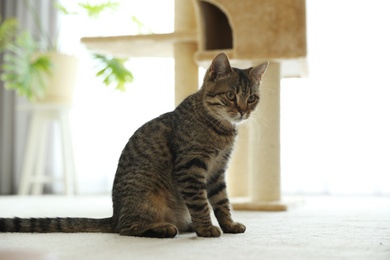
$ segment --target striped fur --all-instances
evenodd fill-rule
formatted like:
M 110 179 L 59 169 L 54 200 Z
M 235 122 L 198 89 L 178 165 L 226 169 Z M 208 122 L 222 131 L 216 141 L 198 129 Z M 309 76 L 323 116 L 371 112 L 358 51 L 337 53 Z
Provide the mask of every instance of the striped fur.
M 99 219 L 77 218 L 32 218 L 28 219 L 16 218 L 0 218 L 0 232 L 18 232 L 41 233 L 49 233 L 62 232 L 66 233 L 81 232 L 89 232 L 112 233 L 113 231 L 111 218 Z
M 174 110 L 146 123 L 135 132 L 126 145 L 119 160 L 112 191 L 113 207 L 113 217 L 105 219 L 66 218 L 20 219 L 0 219 L 0 232 L 110 232 L 128 236 L 164 237 L 174 237 L 178 232 L 195 231 L 199 237 L 219 237 L 222 231 L 228 233 L 241 233 L 245 231 L 245 226 L 232 220 L 229 201 L 226 190 L 225 172 L 237 133 L 236 125 L 249 117 L 250 113 L 255 109 L 259 101 L 259 86 L 261 77 L 265 71 L 267 63 L 254 68 L 243 70 L 231 68 L 226 54 L 219 54 L 213 61 L 205 76 L 202 88 L 197 92 L 186 99 Z M 213 226 L 210 217 L 211 209 L 214 213 L 221 228 Z

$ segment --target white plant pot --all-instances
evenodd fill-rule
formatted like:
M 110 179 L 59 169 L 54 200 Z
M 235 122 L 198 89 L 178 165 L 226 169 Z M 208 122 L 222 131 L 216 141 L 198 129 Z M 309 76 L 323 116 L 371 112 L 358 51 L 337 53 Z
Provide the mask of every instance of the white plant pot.
M 76 82 L 78 69 L 78 65 L 79 61 L 77 57 L 56 52 L 50 52 L 46 53 L 50 58 L 53 64 L 52 73 L 51 77 L 48 78 L 48 82 L 47 89 L 45 97 L 36 101 L 39 103 L 55 103 L 68 104 L 72 102 L 73 92 Z

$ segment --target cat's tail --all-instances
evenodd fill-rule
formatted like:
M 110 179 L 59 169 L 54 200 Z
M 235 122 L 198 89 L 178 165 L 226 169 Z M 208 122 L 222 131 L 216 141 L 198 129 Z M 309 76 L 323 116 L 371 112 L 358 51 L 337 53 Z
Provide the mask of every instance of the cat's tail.
M 34 233 L 68 233 L 89 232 L 110 233 L 114 233 L 114 230 L 112 226 L 112 218 L 95 219 L 91 218 L 0 218 L 0 232 L 11 232 Z

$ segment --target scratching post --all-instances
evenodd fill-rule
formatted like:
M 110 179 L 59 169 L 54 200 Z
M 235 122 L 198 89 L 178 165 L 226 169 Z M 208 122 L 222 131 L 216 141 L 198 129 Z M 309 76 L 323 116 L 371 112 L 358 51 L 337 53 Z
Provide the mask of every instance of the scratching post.
M 176 106 L 188 96 L 198 90 L 198 65 L 195 63 L 193 55 L 197 49 L 197 44 L 194 42 L 179 42 L 174 44 L 175 72 L 175 104 Z M 195 30 L 196 25 L 193 7 L 191 0 L 175 0 L 175 32 L 182 32 Z
M 250 188 L 250 194 L 251 202 L 255 204 L 258 202 L 259 210 L 263 206 L 267 206 L 268 202 L 281 201 L 280 176 L 280 64 L 275 62 L 271 62 L 268 68 L 261 87 L 259 107 L 254 112 L 249 123 L 250 142 L 248 164 L 249 162 Z
M 243 124 L 239 126 L 238 134 L 234 148 L 228 168 L 229 173 L 235 173 L 227 175 L 228 189 L 228 193 L 236 197 L 248 197 L 250 190 L 248 189 L 249 179 L 249 163 L 248 159 L 249 153 L 249 143 L 250 145 L 249 137 L 250 137 L 248 124 Z
M 240 126 L 239 133 L 229 172 L 228 179 L 231 187 L 229 191 L 236 199 L 232 199 L 233 208 L 240 210 L 282 211 L 287 209 L 288 203 L 281 201 L 280 168 L 280 89 L 281 67 L 280 63 L 274 62 L 270 62 L 269 66 L 265 75 L 262 80 L 260 92 L 260 102 L 257 109 L 255 110 L 246 124 Z
M 181 103 L 185 98 L 191 94 L 195 93 L 198 89 L 198 67 L 193 59 L 193 54 L 196 49 L 196 45 L 191 43 L 178 43 L 174 45 L 175 67 L 175 106 Z

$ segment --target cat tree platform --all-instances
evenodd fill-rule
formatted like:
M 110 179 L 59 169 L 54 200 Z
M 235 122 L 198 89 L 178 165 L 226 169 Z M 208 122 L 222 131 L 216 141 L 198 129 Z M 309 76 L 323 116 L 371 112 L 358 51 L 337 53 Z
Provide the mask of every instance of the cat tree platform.
M 174 57 L 174 44 L 179 43 L 196 43 L 197 39 L 197 34 L 195 30 L 184 31 L 162 34 L 134 35 L 99 37 L 90 37 L 82 38 L 82 43 L 86 44 L 91 49 L 103 54 L 109 54 L 118 57 Z
M 271 62 L 262 80 L 260 106 L 251 117 L 246 127 L 240 127 L 239 136 L 229 169 L 228 178 L 229 192 L 234 209 L 250 210 L 282 211 L 297 204 L 297 201 L 281 199 L 280 168 L 280 80 L 284 77 L 302 77 L 306 75 L 306 25 L 305 0 L 242 0 L 238 1 L 224 0 L 175 0 L 175 32 L 168 34 L 159 34 L 128 36 L 98 37 L 83 38 L 82 42 L 96 51 L 121 57 L 175 57 L 175 104 L 179 104 L 184 98 L 198 90 L 198 66 L 208 67 L 215 56 L 221 52 L 226 52 L 233 66 L 243 68 L 257 65 L 266 60 Z

